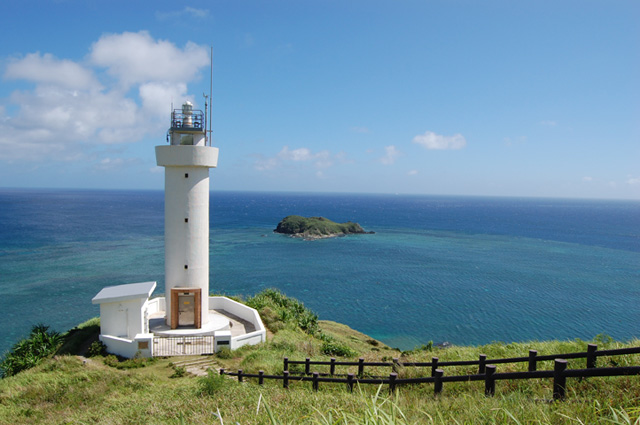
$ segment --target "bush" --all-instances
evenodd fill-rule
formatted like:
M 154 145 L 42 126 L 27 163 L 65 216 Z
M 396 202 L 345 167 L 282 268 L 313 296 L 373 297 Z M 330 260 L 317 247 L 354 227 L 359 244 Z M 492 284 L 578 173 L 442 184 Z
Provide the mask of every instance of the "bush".
M 217 353 L 216 354 L 217 357 L 221 359 L 230 359 L 234 358 L 233 352 L 231 351 L 229 347 L 221 347 Z
M 332 356 L 349 357 L 354 357 L 359 354 L 353 350 L 345 345 L 338 342 L 332 337 L 325 334 L 321 334 L 321 338 L 323 341 L 322 350 L 321 348 L 323 354 Z
M 227 382 L 227 380 L 224 375 L 218 374 L 211 370 L 208 370 L 207 376 L 199 379 L 199 394 L 213 396 L 223 388 Z
M 99 356 L 103 356 L 107 354 L 106 350 L 107 346 L 101 341 L 94 341 L 89 347 L 87 352 L 87 356 L 90 357 Z
M 174 373 L 169 377 L 172 378 L 179 378 L 185 376 L 187 372 L 185 367 L 179 366 L 174 366 Z
M 57 331 L 49 330 L 49 326 L 38 324 L 33 327 L 28 338 L 22 340 L 15 344 L 0 363 L 0 372 L 3 377 L 13 376 L 21 371 L 34 367 L 43 359 L 53 355 L 62 343 L 62 337 Z
M 287 325 L 293 326 L 301 329 L 309 335 L 314 335 L 319 332 L 318 321 L 318 316 L 296 299 L 288 297 L 278 290 L 270 288 L 262 291 L 249 299 L 246 304 L 251 307 L 259 311 L 267 327 L 275 333 L 283 328 Z
M 122 370 L 123 369 L 133 369 L 145 367 L 156 362 L 156 358 L 145 358 L 137 356 L 131 359 L 123 359 L 111 354 L 104 358 L 104 364 L 111 367 Z

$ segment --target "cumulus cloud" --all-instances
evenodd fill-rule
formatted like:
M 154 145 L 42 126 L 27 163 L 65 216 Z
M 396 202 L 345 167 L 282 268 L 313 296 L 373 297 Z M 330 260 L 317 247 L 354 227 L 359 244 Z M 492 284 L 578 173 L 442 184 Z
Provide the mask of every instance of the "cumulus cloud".
M 413 176 L 418 174 L 418 170 L 417 170 L 413 169 L 415 170 L 411 170 L 407 173 L 409 176 Z
M 385 155 L 379 159 L 380 162 L 385 165 L 390 165 L 394 163 L 397 158 L 397 157 L 401 155 L 401 153 L 394 145 L 390 145 L 385 147 Z
M 49 54 L 41 55 L 39 52 L 28 54 L 23 59 L 14 59 L 10 61 L 5 71 L 4 77 L 8 79 L 19 80 L 25 80 L 40 84 L 48 84 L 63 87 L 69 89 L 77 89 L 98 88 L 99 85 L 92 72 L 81 65 L 69 60 L 60 60 Z
M 640 177 L 633 177 L 629 176 L 629 177 L 626 181 L 626 183 L 632 185 L 636 185 L 640 184 Z
M 464 148 L 466 145 L 466 139 L 460 134 L 455 134 L 452 136 L 443 136 L 427 130 L 424 134 L 415 136 L 412 142 L 418 144 L 429 150 L 458 150 Z
M 593 178 L 590 176 L 585 176 L 581 179 L 585 182 L 589 182 L 593 181 Z
M 7 97 L 4 105 L 0 105 L 0 160 L 40 160 L 45 159 L 65 161 L 83 157 L 85 149 L 95 150 L 96 146 L 139 141 L 148 134 L 159 133 L 164 130 L 172 99 L 178 102 L 188 99 L 188 83 L 198 78 L 198 71 L 208 64 L 207 48 L 190 43 L 181 48 L 167 41 L 154 40 L 147 32 L 104 35 L 94 44 L 86 61 L 75 61 L 57 58 L 50 54 L 32 53 L 10 60 L 3 75 L 5 79 L 26 81 L 35 84 L 31 89 L 16 90 Z M 106 72 L 113 78 L 104 78 Z
M 136 83 L 145 83 L 151 81 L 161 81 L 175 83 L 193 80 L 201 68 L 209 64 L 209 52 L 207 48 L 189 41 L 183 50 L 167 40 L 154 40 L 147 31 L 142 31 L 137 33 L 125 32 L 121 34 L 111 34 L 102 36 L 92 47 L 90 57 L 92 63 L 106 68 L 108 73 L 116 77 L 119 81 L 128 86 Z

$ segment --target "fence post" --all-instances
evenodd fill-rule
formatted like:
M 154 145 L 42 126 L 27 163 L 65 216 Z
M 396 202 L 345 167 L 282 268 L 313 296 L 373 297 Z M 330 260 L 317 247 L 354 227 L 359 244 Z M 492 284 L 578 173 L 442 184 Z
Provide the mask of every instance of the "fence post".
M 553 396 L 554 400 L 562 400 L 565 398 L 566 378 L 564 372 L 567 367 L 567 361 L 563 359 L 555 359 L 554 370 Z
M 486 363 L 487 355 L 485 354 L 480 354 L 479 357 L 479 361 L 478 374 L 484 374 L 485 372 Z
M 353 392 L 353 388 L 354 374 L 352 373 L 348 373 L 347 380 L 347 384 L 350 392 Z
M 263 385 L 264 381 L 264 372 L 263 370 L 259 370 L 259 379 L 258 383 L 259 385 Z
M 596 362 L 596 357 L 597 345 L 595 344 L 588 344 L 587 351 L 586 369 L 592 368 L 595 368 Z
M 310 358 L 306 358 L 305 361 L 305 375 L 309 375 L 310 373 Z
M 495 392 L 495 380 L 493 376 L 496 370 L 496 365 L 486 365 L 485 372 L 485 396 L 489 397 L 494 396 Z
M 283 361 L 284 363 L 283 367 L 283 371 L 288 371 L 289 369 L 289 361 L 288 357 L 284 357 Z
M 243 371 L 244 370 L 240 369 L 238 371 L 238 382 L 243 382 L 243 376 L 242 378 Z
M 528 372 L 532 372 L 537 370 L 537 360 L 536 358 L 537 354 L 537 350 L 529 350 L 529 357 Z
M 289 371 L 287 370 L 286 369 L 283 373 L 283 387 L 284 389 L 288 389 L 289 387 Z
M 224 368 L 220 368 L 219 373 L 220 375 L 224 375 L 225 374 L 225 370 Z
M 436 396 L 442 392 L 443 386 L 442 379 L 443 373 L 444 373 L 442 369 L 437 369 L 435 370 L 434 379 L 435 377 L 434 384 L 434 396 Z
M 186 354 L 186 339 L 183 335 L 182 340 L 182 354 Z
M 399 359 L 397 358 L 393 358 L 392 361 L 392 369 L 393 373 L 397 373 L 398 371 L 398 365 Z
M 364 358 L 360 357 L 358 363 L 358 376 L 361 377 L 364 375 Z
M 313 377 L 312 381 L 313 389 L 316 393 L 318 390 L 318 381 L 319 373 L 317 372 L 313 372 Z
M 335 358 L 331 358 L 330 361 L 331 361 L 330 370 L 330 375 L 334 375 L 335 373 L 335 364 L 336 360 Z
M 439 357 L 432 357 L 432 366 L 431 375 L 432 377 L 435 376 L 438 364 Z
M 396 387 L 396 383 L 395 382 L 397 377 L 397 373 L 391 373 L 389 376 L 389 391 L 392 396 L 395 391 Z

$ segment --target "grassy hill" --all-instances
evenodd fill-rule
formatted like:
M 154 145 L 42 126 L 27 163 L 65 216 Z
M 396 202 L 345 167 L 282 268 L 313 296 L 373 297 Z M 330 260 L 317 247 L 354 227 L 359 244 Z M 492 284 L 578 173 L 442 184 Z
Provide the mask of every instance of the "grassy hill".
M 552 383 L 550 379 L 497 382 L 496 397 L 485 398 L 482 382 L 446 383 L 442 395 L 434 398 L 432 385 L 403 386 L 393 395 L 375 385 L 361 386 L 350 393 L 343 384 L 321 384 L 319 392 L 313 392 L 310 383 L 291 382 L 289 390 L 283 389 L 280 381 L 267 381 L 260 387 L 255 381 L 239 383 L 234 379 L 213 374 L 203 377 L 191 376 L 179 365 L 187 361 L 205 361 L 213 367 L 250 372 L 282 373 L 282 357 L 299 360 L 309 357 L 315 360 L 341 356 L 339 360 L 365 357 L 368 361 L 400 357 L 402 361 L 429 361 L 433 355 L 439 357 L 440 361 L 477 359 L 480 353 L 488 354 L 489 358 L 526 356 L 529 349 L 537 349 L 540 355 L 565 352 L 586 351 L 587 342 L 578 340 L 522 343 L 495 343 L 483 346 L 438 348 L 429 344 L 408 352 L 401 352 L 336 322 L 320 321 L 300 303 L 274 291 L 266 291 L 246 301 L 258 309 L 270 330 L 269 341 L 265 344 L 243 348 L 234 352 L 222 351 L 216 356 L 118 361 L 111 356 L 78 357 L 96 335 L 96 319 L 89 321 L 63 336 L 65 343 L 61 351 L 30 369 L 0 380 L 0 423 L 23 424 L 97 423 L 104 424 L 296 424 L 424 424 L 559 424 L 634 423 L 640 413 L 640 378 L 636 376 L 608 378 L 568 379 L 568 401 L 551 403 Z M 640 355 L 614 359 L 600 358 L 597 365 L 624 364 L 640 364 Z M 638 346 L 640 340 L 622 343 L 599 337 L 598 349 Z M 527 365 L 499 365 L 499 371 L 523 370 Z M 400 376 L 414 376 L 417 371 L 408 368 L 399 371 Z M 582 367 L 585 359 L 576 359 L 568 367 Z M 472 370 L 464 367 L 446 370 L 447 374 Z

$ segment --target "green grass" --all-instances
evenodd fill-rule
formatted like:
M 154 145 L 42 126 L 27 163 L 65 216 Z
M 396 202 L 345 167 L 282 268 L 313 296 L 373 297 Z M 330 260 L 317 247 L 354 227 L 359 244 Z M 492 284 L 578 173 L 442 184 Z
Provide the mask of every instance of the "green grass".
M 387 386 L 360 385 L 351 394 L 344 384 L 320 383 L 320 391 L 312 392 L 311 383 L 291 381 L 289 390 L 282 389 L 282 382 L 267 380 L 261 387 L 254 378 L 238 384 L 237 379 L 212 373 L 204 379 L 186 375 L 171 362 L 177 359 L 157 359 L 140 368 L 119 369 L 105 364 L 105 357 L 97 356 L 88 359 L 71 354 L 46 357 L 37 366 L 0 380 L 0 423 L 25 424 L 55 424 L 64 423 L 87 424 L 300 424 L 611 424 L 640 424 L 640 376 L 567 380 L 567 401 L 552 402 L 552 379 L 496 381 L 496 397 L 485 398 L 483 382 L 445 383 L 443 394 L 433 396 L 433 385 L 402 386 L 391 396 Z M 518 343 L 496 343 L 475 347 L 455 346 L 445 349 L 427 345 L 404 353 L 340 324 L 316 320 L 316 331 L 311 333 L 299 326 L 299 317 L 311 314 L 299 303 L 286 300 L 282 294 L 270 292 L 255 299 L 276 313 L 271 334 L 267 343 L 213 356 L 218 367 L 254 373 L 262 369 L 267 374 L 281 374 L 284 356 L 297 361 L 309 357 L 315 360 L 331 358 L 322 351 L 327 338 L 357 354 L 346 359 L 388 360 L 397 356 L 402 361 L 430 361 L 432 356 L 438 356 L 440 361 L 477 359 L 479 354 L 487 354 L 489 358 L 526 356 L 529 349 L 537 349 L 540 355 L 584 351 L 589 342 L 579 340 Z M 614 358 L 599 358 L 598 366 L 640 364 L 640 354 Z M 640 341 L 618 342 L 600 336 L 594 341 L 600 349 L 638 346 Z M 93 334 L 86 331 L 87 341 L 80 341 L 80 330 L 93 325 L 87 324 L 66 335 L 78 339 L 73 344 L 79 349 L 86 347 Z M 430 369 L 406 368 L 399 370 L 400 376 L 429 375 Z M 475 373 L 476 367 L 447 367 L 444 374 Z M 526 370 L 526 364 L 498 365 L 498 371 Z M 384 375 L 390 372 L 389 368 L 367 369 L 368 373 Z M 571 360 L 569 367 L 582 368 L 586 359 Z M 356 372 L 354 368 L 338 368 L 337 373 Z M 552 369 L 550 362 L 540 364 L 538 369 Z M 327 366 L 313 369 L 322 372 L 329 370 Z

